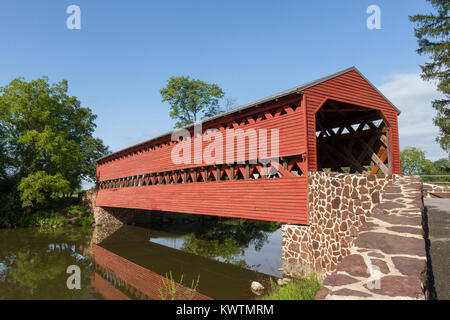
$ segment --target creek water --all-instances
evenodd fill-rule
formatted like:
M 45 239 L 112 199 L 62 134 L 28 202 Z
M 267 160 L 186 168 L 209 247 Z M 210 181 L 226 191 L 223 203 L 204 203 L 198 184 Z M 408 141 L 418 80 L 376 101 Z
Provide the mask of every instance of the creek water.
M 277 223 L 230 219 L 210 222 L 185 221 L 163 225 L 137 226 L 126 225 L 113 227 L 41 229 L 37 228 L 11 229 L 0 229 L 0 299 L 178 299 L 253 299 L 257 297 L 250 289 L 251 281 L 258 281 L 267 286 L 272 278 L 281 276 L 278 270 L 281 266 L 281 228 Z M 76 284 L 79 278 L 80 289 L 69 289 L 70 285 Z M 79 270 L 68 272 L 69 265 Z

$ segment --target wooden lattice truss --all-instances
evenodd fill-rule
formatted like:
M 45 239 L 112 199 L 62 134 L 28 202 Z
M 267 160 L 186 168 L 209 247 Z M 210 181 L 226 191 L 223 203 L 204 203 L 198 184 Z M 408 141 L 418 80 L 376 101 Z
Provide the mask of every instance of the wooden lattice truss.
M 361 107 L 351 106 L 340 103 L 330 101 L 316 114 L 316 128 L 318 160 L 318 168 L 320 171 L 329 170 L 337 172 L 364 173 L 370 173 L 375 174 L 380 173 L 391 174 L 390 159 L 389 127 L 386 125 L 378 111 Z
M 108 180 L 99 182 L 98 189 L 111 189 L 128 187 L 186 183 L 214 182 L 215 181 L 229 181 L 255 179 L 270 179 L 300 177 L 305 175 L 307 170 L 305 153 L 276 159 L 267 159 L 254 164 L 249 161 L 241 163 L 201 166 L 168 171 L 150 173 Z

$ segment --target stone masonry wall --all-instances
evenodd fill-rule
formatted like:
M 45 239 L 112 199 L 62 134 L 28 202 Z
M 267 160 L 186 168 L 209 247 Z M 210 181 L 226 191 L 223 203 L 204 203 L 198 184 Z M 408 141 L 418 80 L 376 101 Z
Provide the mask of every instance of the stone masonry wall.
M 360 229 L 360 233 L 354 242 L 349 255 L 343 258 L 337 267 L 337 271 L 324 279 L 322 289 L 317 295 L 315 299 L 425 299 L 428 294 L 427 258 L 425 237 L 428 235 L 423 230 L 427 230 L 422 197 L 422 185 L 420 177 L 402 176 L 385 186 L 380 204 L 376 205 L 371 216 L 366 221 Z
M 450 198 L 450 185 L 439 184 L 427 183 L 423 182 L 423 197 L 426 198 L 438 197 L 441 198 Z
M 329 173 L 321 172 L 309 172 L 309 226 L 291 225 L 282 225 L 282 252 L 283 270 L 286 275 L 302 276 L 307 273 L 314 271 L 323 276 L 336 270 L 338 264 L 344 256 L 348 255 L 355 238 L 359 233 L 360 228 L 370 214 L 374 206 L 380 202 L 380 195 L 385 184 L 396 176 L 385 177 L 374 175 Z
M 126 224 L 139 221 L 141 223 L 146 223 L 151 217 L 148 211 L 144 210 L 121 208 L 103 207 L 99 207 L 95 206 L 95 202 L 96 190 L 89 190 L 82 193 L 81 198 L 81 202 L 85 209 L 93 214 L 96 225 L 119 225 Z

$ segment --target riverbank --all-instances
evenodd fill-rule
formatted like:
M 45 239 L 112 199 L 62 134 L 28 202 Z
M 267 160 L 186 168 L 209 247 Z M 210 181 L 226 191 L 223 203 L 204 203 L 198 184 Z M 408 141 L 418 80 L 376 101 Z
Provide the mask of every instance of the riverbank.
M 0 228 L 36 227 L 50 228 L 78 226 L 84 227 L 93 225 L 94 221 L 92 216 L 80 203 L 79 197 L 62 197 L 48 201 L 44 206 L 34 210 L 25 210 L 19 207 L 15 207 L 8 210 L 0 211 Z

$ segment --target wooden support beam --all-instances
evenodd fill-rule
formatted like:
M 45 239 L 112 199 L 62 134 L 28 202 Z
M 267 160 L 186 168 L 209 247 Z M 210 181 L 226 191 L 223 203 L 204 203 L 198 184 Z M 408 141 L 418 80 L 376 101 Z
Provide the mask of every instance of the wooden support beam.
M 349 159 L 351 163 L 350 166 L 352 168 L 356 171 L 360 171 L 361 173 L 364 171 L 364 167 L 357 161 L 353 155 L 351 146 L 348 147 L 342 144 L 341 147 L 344 151 L 346 155 Z M 351 142 L 350 140 L 350 145 L 352 145 L 354 140 L 352 140 Z M 354 164 L 359 164 L 359 166 L 355 166 Z
M 384 146 L 380 146 L 379 150 L 377 154 L 377 155 L 380 159 L 384 163 L 387 157 L 387 150 Z M 370 173 L 372 174 L 376 174 L 378 172 L 379 168 L 379 166 L 375 164 L 372 169 Z
M 287 162 L 286 165 L 286 170 L 283 165 L 278 164 L 278 170 L 282 175 L 284 177 L 295 177 L 296 175 L 291 172 L 290 173 L 287 169 Z
M 357 158 L 357 161 L 360 163 L 362 163 L 366 157 L 367 156 L 366 151 L 365 153 L 363 149 L 361 153 Z M 378 136 L 375 135 L 370 137 L 368 144 L 371 147 L 373 147 L 374 143 L 377 141 L 378 137 Z
M 388 169 L 377 155 L 373 150 L 363 139 L 359 138 L 358 140 L 363 149 L 369 156 L 378 166 L 382 171 L 385 174 L 389 174 L 389 170 Z
M 282 160 L 282 165 L 284 170 L 287 170 L 288 168 L 288 163 L 285 158 L 280 159 Z
M 267 165 L 266 163 L 263 163 L 262 168 L 262 174 L 263 178 L 267 178 L 268 174 Z
M 368 111 L 368 108 L 356 108 L 358 107 L 350 108 L 339 108 L 338 106 L 338 109 L 325 109 L 320 112 L 333 113 L 351 112 L 364 112 Z
M 392 168 L 392 164 L 391 151 L 392 151 L 391 147 L 390 132 L 390 128 L 386 126 L 386 136 L 387 144 L 386 142 L 388 160 L 388 164 L 389 174 L 392 174 L 393 170 Z

